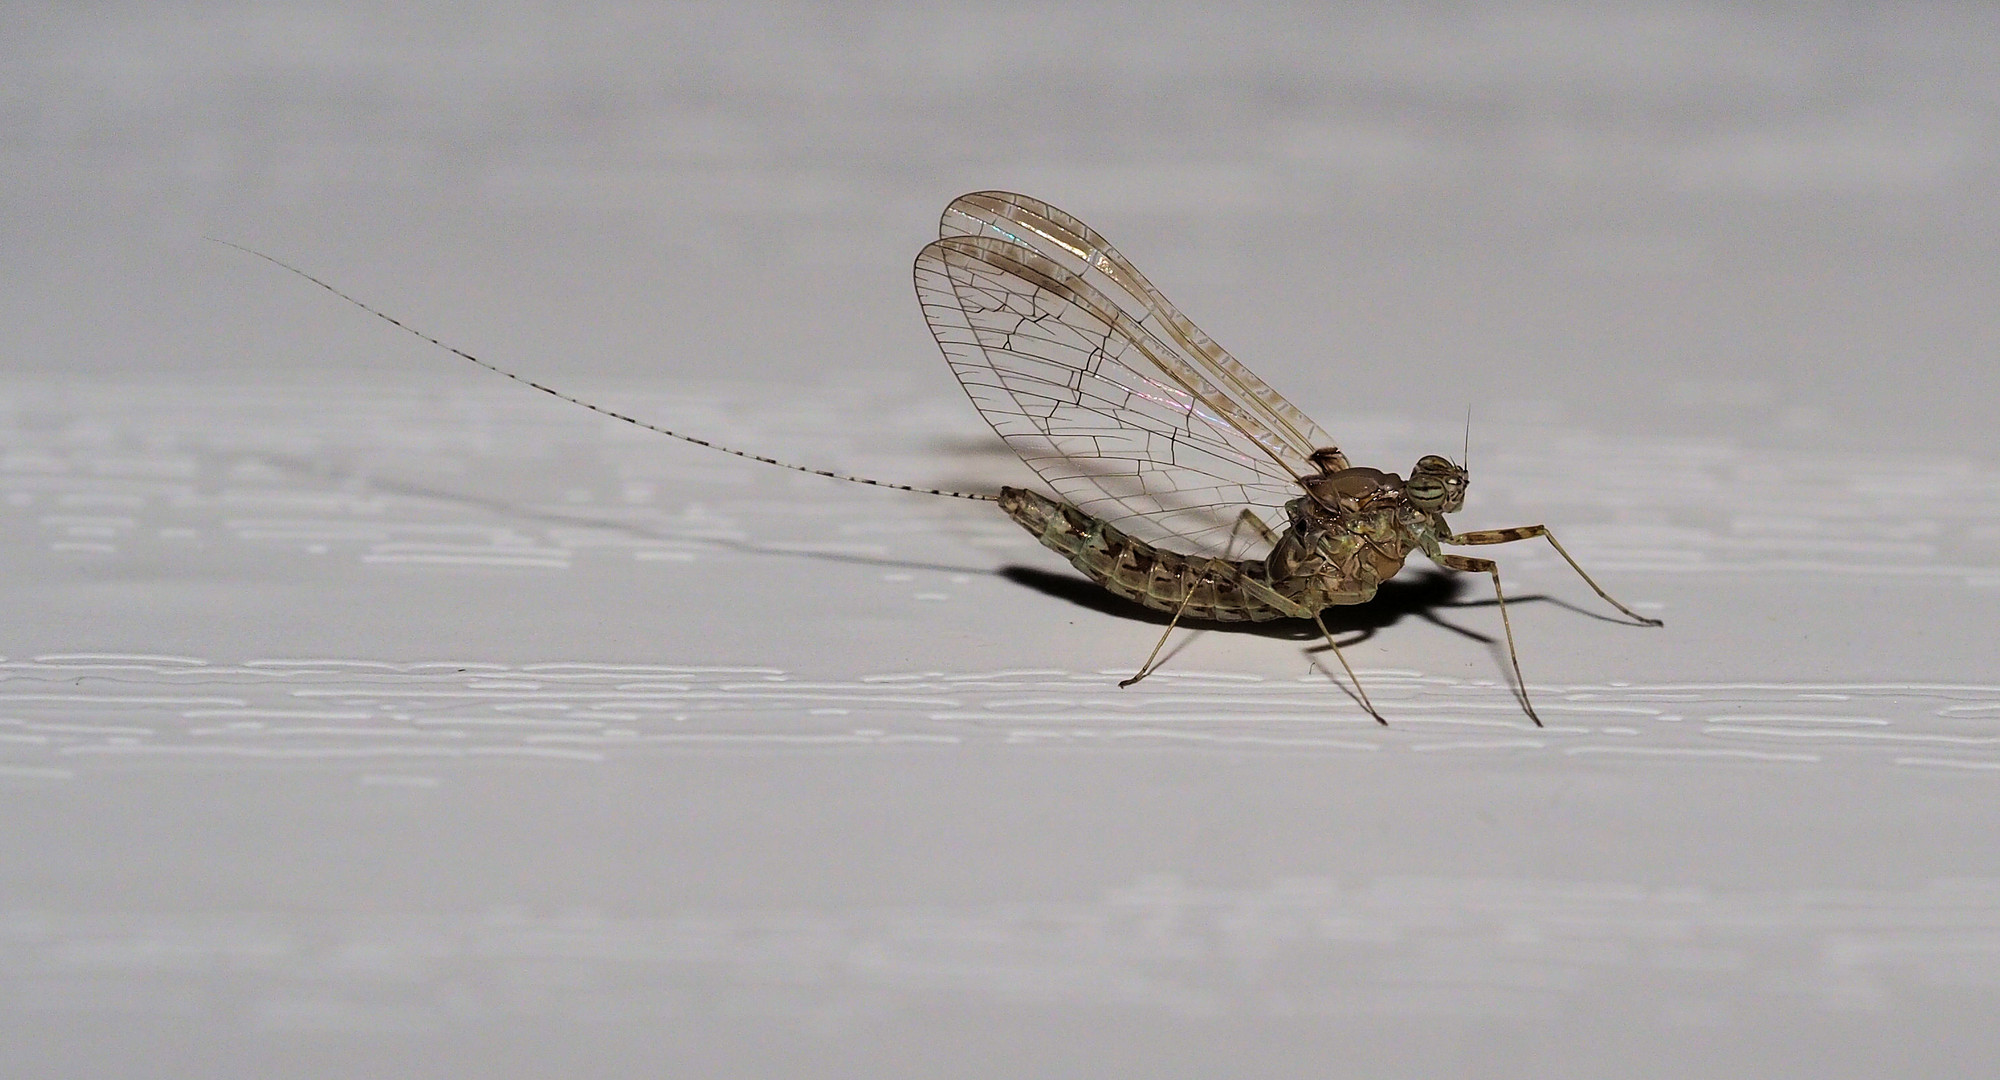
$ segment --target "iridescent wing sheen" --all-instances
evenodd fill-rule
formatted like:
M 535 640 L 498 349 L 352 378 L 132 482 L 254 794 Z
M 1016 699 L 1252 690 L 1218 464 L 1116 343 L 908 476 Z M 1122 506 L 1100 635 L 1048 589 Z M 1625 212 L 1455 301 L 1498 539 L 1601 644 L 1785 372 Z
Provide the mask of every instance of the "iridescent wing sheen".
M 1283 503 L 1301 493 L 1295 477 L 1314 471 L 1305 460 L 1315 446 L 1331 445 L 1322 432 L 1245 370 L 1232 395 L 1216 385 L 1217 355 L 1239 370 L 1241 366 L 1211 345 L 1198 364 L 1186 351 L 1206 339 L 1087 228 L 1036 202 L 1040 222 L 1049 228 L 1032 247 L 1015 235 L 950 231 L 957 210 L 996 195 L 961 197 L 946 214 L 946 236 L 922 249 L 915 266 L 916 287 L 925 316 L 956 376 L 995 431 L 1064 499 L 1134 535 L 1197 555 L 1251 555 L 1259 541 L 1234 527 L 1242 509 L 1256 510 L 1267 523 L 1284 526 Z M 1067 219 L 1059 236 L 1096 257 L 1095 274 L 1080 255 L 1064 261 L 1046 253 L 1049 246 L 1071 251 L 1049 235 Z M 1127 307 L 1150 292 L 1152 306 L 1135 313 Z M 1242 386 L 1253 384 L 1269 395 L 1246 398 Z M 1177 323 L 1166 337 L 1154 327 Z

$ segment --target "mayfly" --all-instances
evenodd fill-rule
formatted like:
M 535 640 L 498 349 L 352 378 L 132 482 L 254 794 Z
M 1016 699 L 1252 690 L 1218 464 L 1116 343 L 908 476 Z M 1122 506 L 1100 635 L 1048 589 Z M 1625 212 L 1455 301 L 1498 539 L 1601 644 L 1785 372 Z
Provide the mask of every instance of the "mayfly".
M 1172 618 L 1145 662 L 1123 687 L 1154 672 L 1161 650 L 1182 618 L 1222 622 L 1312 620 L 1343 668 L 1364 710 L 1384 723 L 1320 615 L 1327 606 L 1366 603 L 1415 551 L 1447 570 L 1489 574 L 1501 616 L 1511 672 L 1524 710 L 1540 726 L 1521 672 L 1496 561 L 1443 552 L 1441 546 L 1480 546 L 1543 537 L 1600 597 L 1639 625 L 1660 626 L 1611 597 L 1579 566 L 1545 525 L 1455 533 L 1444 516 L 1462 509 L 1469 477 L 1465 464 L 1434 454 L 1419 459 L 1408 477 L 1351 464 L 1330 436 L 1190 322 L 1127 259 L 1087 224 L 1042 201 L 1014 193 L 987 191 L 960 196 L 944 210 L 938 238 L 918 253 L 913 274 L 922 312 L 953 373 L 992 428 L 1060 497 L 1004 486 L 997 495 L 921 488 L 786 463 L 671 430 L 585 402 L 456 349 L 276 258 L 244 248 L 441 349 L 557 398 L 661 434 L 794 471 L 925 494 L 992 502 L 1100 587 Z

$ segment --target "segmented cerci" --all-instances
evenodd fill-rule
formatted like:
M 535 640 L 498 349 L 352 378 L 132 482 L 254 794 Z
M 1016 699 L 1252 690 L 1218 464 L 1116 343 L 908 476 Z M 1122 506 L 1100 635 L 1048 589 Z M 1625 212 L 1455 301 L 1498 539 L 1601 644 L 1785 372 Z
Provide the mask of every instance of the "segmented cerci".
M 1540 725 L 1520 670 L 1496 562 L 1440 550 L 1544 537 L 1599 596 L 1640 625 L 1661 626 L 1613 599 L 1587 575 L 1544 525 L 1454 533 L 1444 515 L 1461 510 L 1469 476 L 1463 464 L 1427 454 L 1408 476 L 1350 465 L 1331 437 L 1196 327 L 1103 237 L 1075 217 L 1030 196 L 987 190 L 955 198 L 942 215 L 939 235 L 915 259 L 915 285 L 924 315 L 954 374 L 992 428 L 1060 497 L 1004 486 L 997 495 L 920 488 L 802 466 L 719 445 L 590 404 L 458 350 L 269 255 L 236 245 L 455 355 L 558 398 L 661 434 L 796 471 L 925 494 L 990 501 L 1093 581 L 1115 594 L 1174 617 L 1128 687 L 1153 671 L 1162 647 L 1181 618 L 1228 622 L 1306 619 L 1316 623 L 1367 712 L 1382 721 L 1320 616 L 1326 606 L 1366 603 L 1415 551 L 1447 570 L 1487 573 L 1496 592 L 1515 686 L 1525 712 Z

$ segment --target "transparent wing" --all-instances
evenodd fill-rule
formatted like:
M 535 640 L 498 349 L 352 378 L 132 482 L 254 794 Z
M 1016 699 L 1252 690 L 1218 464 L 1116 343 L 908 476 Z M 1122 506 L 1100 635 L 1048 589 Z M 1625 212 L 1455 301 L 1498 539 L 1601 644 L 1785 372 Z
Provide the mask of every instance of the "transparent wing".
M 1241 509 L 1256 509 L 1268 524 L 1283 525 L 1283 503 L 1300 493 L 1294 477 L 1308 471 L 1302 457 L 1254 437 L 1203 392 L 1202 379 L 1187 378 L 1185 358 L 1081 275 L 1011 238 L 954 234 L 926 246 L 915 261 L 916 288 L 926 318 L 955 375 L 996 432 L 1063 498 L 1148 542 L 1182 541 L 1171 546 L 1190 554 L 1246 556 L 1255 550 L 1256 538 L 1244 534 L 1231 548 L 1231 534 Z
M 1215 412 L 1282 461 L 1295 476 L 1315 472 L 1306 459 L 1317 449 L 1337 446 L 1329 435 L 1188 320 L 1106 239 L 1080 220 L 1038 199 L 1009 192 L 985 191 L 960 196 L 947 207 L 940 221 L 940 239 L 957 235 L 994 237 L 1027 246 L 1090 284 L 1168 347 L 1161 357 L 1166 375 L 1201 398 Z

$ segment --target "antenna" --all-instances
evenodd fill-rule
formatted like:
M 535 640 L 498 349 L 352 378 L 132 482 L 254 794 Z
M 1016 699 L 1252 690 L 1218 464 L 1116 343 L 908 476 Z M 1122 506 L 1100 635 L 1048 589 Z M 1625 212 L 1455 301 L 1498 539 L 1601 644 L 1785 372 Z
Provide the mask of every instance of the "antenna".
M 487 370 L 569 403 L 652 432 L 742 458 L 794 471 L 850 482 L 921 494 L 977 501 L 999 502 L 995 495 L 938 489 L 926 489 L 793 464 L 725 446 L 659 426 L 585 401 L 495 365 L 448 344 L 346 293 L 318 277 L 273 256 L 249 247 L 215 237 L 203 238 L 261 259 L 291 273 L 407 333 Z
M 1464 433 L 1464 441 L 1462 445 L 1462 453 L 1460 467 L 1469 474 L 1469 434 L 1472 411 L 1472 404 L 1468 402 Z

